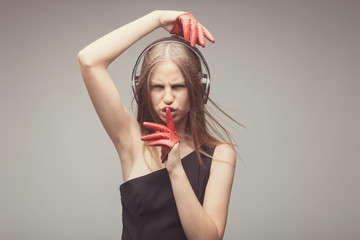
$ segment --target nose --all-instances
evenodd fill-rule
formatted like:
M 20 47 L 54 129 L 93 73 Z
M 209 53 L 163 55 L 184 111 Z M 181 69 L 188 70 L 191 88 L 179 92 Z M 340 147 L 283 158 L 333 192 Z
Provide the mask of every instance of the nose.
M 174 100 L 174 96 L 172 91 L 171 88 L 167 88 L 169 89 L 165 89 L 165 92 L 163 98 L 164 103 L 168 105 L 172 103 Z

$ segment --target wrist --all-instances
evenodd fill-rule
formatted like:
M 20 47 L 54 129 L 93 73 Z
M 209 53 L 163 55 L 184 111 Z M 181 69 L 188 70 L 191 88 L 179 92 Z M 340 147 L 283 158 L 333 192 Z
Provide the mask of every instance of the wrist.
M 157 27 L 162 27 L 162 17 L 161 10 L 155 10 L 151 12 L 150 15 L 154 18 L 157 23 Z
M 167 168 L 170 179 L 177 178 L 184 176 L 186 174 L 184 169 L 181 163 L 177 164 L 174 168 Z

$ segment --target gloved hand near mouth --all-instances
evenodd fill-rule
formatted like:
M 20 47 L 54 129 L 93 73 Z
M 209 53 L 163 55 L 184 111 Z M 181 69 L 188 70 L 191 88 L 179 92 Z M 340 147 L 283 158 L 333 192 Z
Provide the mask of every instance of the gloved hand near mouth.
M 175 144 L 179 142 L 179 138 L 175 135 L 176 131 L 174 122 L 172 117 L 170 108 L 166 108 L 166 116 L 167 126 L 162 125 L 160 124 L 148 122 L 143 122 L 144 126 L 150 129 L 155 130 L 155 133 L 147 135 L 141 137 L 141 140 L 146 141 L 150 141 L 145 145 L 150 146 L 161 146 L 161 160 L 163 164 L 167 159 L 168 154 L 175 145 Z

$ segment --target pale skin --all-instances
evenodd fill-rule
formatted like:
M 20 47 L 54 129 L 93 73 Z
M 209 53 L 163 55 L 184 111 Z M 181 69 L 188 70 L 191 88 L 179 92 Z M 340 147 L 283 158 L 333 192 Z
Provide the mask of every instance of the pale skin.
M 128 48 L 143 37 L 158 28 L 163 28 L 169 32 L 172 27 L 176 17 L 185 12 L 175 11 L 154 11 L 122 27 L 111 32 L 92 43 L 79 52 L 78 57 L 83 78 L 93 105 L 105 129 L 118 152 L 122 168 L 122 174 L 125 181 L 148 174 L 163 167 L 168 171 L 174 195 L 182 226 L 188 239 L 222 239 L 225 229 L 231 190 L 234 174 L 236 155 L 232 147 L 226 144 L 218 145 L 215 149 L 211 167 L 209 180 L 207 184 L 203 205 L 200 204 L 187 178 L 180 159 L 193 151 L 194 147 L 185 132 L 185 125 L 189 109 L 188 92 L 182 75 L 178 67 L 170 61 L 162 63 L 156 70 L 151 80 L 151 96 L 155 112 L 165 121 L 164 107 L 172 107 L 174 111 L 173 118 L 180 143 L 176 144 L 169 154 L 167 161 L 160 165 L 155 164 L 148 151 L 143 152 L 139 150 L 143 144 L 141 138 L 140 125 L 123 105 L 118 92 L 107 70 L 108 66 Z M 150 163 L 152 170 L 148 168 Z

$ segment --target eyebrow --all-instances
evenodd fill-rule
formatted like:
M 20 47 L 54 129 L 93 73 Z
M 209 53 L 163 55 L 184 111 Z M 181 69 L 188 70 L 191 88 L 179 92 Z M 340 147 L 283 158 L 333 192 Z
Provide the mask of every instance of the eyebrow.
M 186 82 L 184 81 L 177 81 L 179 82 L 174 82 L 169 85 L 185 85 Z
M 173 85 L 186 84 L 186 81 L 184 80 L 175 80 L 175 81 L 170 83 L 170 85 Z M 163 82 L 161 81 L 151 80 L 150 84 L 163 84 Z

